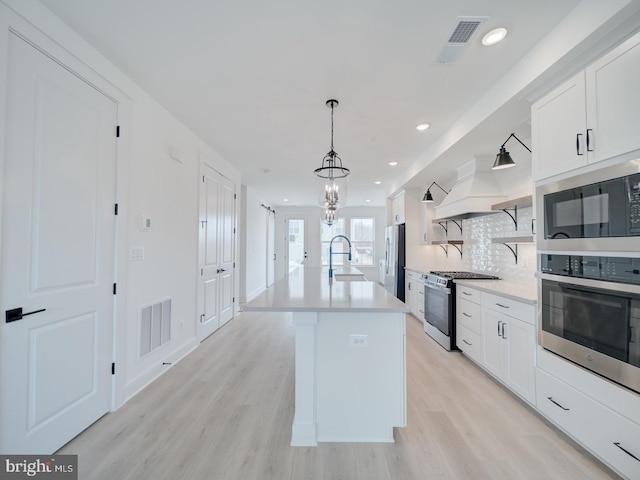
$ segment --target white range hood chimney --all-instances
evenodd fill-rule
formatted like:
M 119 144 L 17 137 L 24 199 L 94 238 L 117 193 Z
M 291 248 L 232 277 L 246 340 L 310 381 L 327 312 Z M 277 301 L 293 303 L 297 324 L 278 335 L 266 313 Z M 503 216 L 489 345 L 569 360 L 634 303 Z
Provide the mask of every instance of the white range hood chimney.
M 493 204 L 505 201 L 507 197 L 497 181 L 491 168 L 492 158 L 473 157 L 457 169 L 457 180 L 452 189 L 439 206 L 435 207 L 435 213 L 436 219 L 442 219 L 454 217 L 459 218 L 468 218 L 492 212 L 491 208 Z

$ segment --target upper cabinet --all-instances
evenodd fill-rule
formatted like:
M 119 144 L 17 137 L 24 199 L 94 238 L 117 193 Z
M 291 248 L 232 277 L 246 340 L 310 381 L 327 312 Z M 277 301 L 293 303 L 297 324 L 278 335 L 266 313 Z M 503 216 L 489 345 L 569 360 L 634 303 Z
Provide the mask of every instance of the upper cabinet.
M 435 214 L 435 210 L 432 203 L 419 202 L 419 219 L 418 223 L 419 229 L 419 244 L 424 245 L 430 245 L 432 241 L 441 239 L 443 235 L 436 235 L 436 232 L 435 228 L 441 228 L 435 224 L 435 227 L 433 221 Z
M 405 223 L 405 211 L 406 213 L 405 204 L 405 193 L 402 193 L 391 200 L 391 223 L 396 225 Z
M 637 127 L 640 122 L 640 91 L 637 87 L 640 83 L 640 34 L 637 34 L 611 51 L 586 69 L 532 105 L 533 180 L 540 180 L 590 164 L 640 149 L 640 131 Z

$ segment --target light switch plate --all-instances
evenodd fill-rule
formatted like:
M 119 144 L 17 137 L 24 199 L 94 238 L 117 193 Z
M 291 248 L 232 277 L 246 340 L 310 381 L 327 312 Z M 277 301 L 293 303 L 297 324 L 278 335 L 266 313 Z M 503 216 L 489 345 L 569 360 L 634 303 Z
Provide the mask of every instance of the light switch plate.
M 144 248 L 142 247 L 132 247 L 130 251 L 130 259 L 139 261 L 144 259 Z

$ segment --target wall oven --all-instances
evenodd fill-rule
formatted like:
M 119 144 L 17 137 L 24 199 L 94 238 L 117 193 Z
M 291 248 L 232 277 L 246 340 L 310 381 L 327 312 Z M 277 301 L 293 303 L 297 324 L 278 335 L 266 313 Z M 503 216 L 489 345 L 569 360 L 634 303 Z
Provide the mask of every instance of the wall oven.
M 539 329 L 539 341 L 542 347 L 635 391 L 640 393 L 640 259 L 628 258 L 543 254 L 541 258 L 541 301 Z
M 640 234 L 640 160 L 632 160 L 619 165 L 575 176 L 568 179 L 539 186 L 536 190 L 536 209 L 538 213 L 537 234 L 537 246 L 539 250 L 587 251 L 591 250 L 636 252 Z

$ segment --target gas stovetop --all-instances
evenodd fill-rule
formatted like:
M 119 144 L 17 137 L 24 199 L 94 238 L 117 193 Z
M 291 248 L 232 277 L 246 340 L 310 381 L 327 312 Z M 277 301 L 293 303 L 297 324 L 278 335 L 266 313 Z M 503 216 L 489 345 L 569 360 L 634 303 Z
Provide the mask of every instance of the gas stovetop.
M 466 271 L 431 271 L 430 274 L 436 276 L 448 279 L 491 279 L 496 280 L 500 278 L 497 276 L 479 273 Z

